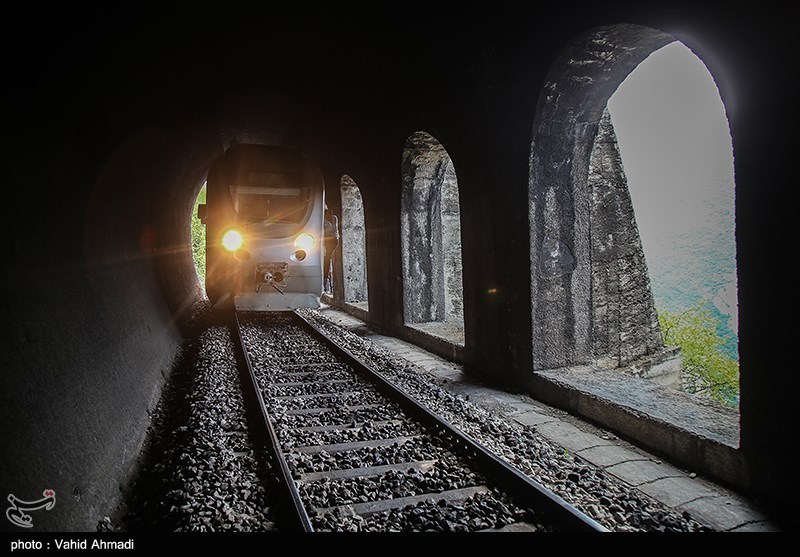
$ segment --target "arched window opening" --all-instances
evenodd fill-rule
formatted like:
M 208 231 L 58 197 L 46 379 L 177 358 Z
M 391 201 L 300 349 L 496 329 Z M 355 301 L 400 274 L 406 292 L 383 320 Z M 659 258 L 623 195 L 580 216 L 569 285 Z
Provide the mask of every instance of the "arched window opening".
M 344 295 L 344 301 L 368 312 L 368 293 L 366 247 L 366 231 L 363 200 L 359 188 L 353 179 L 347 175 L 343 175 L 340 181 L 341 201 L 341 248 Z
M 676 41 L 656 51 L 632 71 L 608 102 L 609 128 L 616 136 L 650 278 L 650 282 L 662 333 L 667 344 L 680 346 L 682 362 L 681 388 L 729 406 L 738 406 L 738 312 L 734 218 L 734 173 L 732 143 L 726 112 L 714 79 L 702 61 L 683 44 Z
M 402 240 L 404 313 L 404 324 L 458 345 L 464 345 L 461 237 L 458 187 L 456 173 L 452 160 L 442 145 L 431 135 L 422 131 L 411 134 L 404 148 L 402 162 L 401 232 Z
M 723 406 L 737 406 L 738 364 L 735 360 L 736 304 L 733 162 L 730 131 L 720 93 L 705 65 L 672 35 L 638 25 L 622 24 L 593 29 L 577 38 L 555 59 L 538 100 L 532 135 L 529 193 L 531 255 L 532 369 L 562 378 L 578 389 L 613 398 L 610 385 L 629 400 L 644 400 L 649 389 L 626 379 L 631 375 L 714 399 Z M 723 438 L 734 447 L 739 427 L 726 408 L 719 408 L 724 424 L 694 419 L 686 429 Z M 577 372 L 568 378 L 560 370 L 588 364 L 613 372 L 599 389 Z M 668 68 L 658 62 L 678 51 L 694 59 Z M 713 363 L 705 379 L 697 377 L 698 368 Z M 645 146 L 652 150 L 649 156 L 634 154 Z M 705 82 L 698 86 L 694 74 L 703 74 Z M 636 86 L 641 78 L 649 87 Z
M 198 208 L 206 203 L 206 183 L 204 183 L 199 192 L 194 203 L 190 222 L 191 242 L 192 255 L 200 289 L 201 297 L 205 299 L 207 297 L 205 288 L 206 272 L 206 227 L 202 222 L 198 213 Z

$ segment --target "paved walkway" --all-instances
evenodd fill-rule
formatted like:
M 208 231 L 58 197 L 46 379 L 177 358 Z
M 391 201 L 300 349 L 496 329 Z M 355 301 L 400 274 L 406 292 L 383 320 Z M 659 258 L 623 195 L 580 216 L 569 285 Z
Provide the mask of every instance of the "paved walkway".
M 322 313 L 339 325 L 369 339 L 377 345 L 414 364 L 433 379 L 436 384 L 453 392 L 468 397 L 471 402 L 487 407 L 526 428 L 533 428 L 545 438 L 601 468 L 632 487 L 680 512 L 686 511 L 697 521 L 717 531 L 752 532 L 780 531 L 777 527 L 740 496 L 721 487 L 675 467 L 618 438 L 613 434 L 586 423 L 562 411 L 540 403 L 524 395 L 512 394 L 483 386 L 471 380 L 458 365 L 441 358 L 405 341 L 375 333 L 362 321 L 333 308 L 323 308 Z

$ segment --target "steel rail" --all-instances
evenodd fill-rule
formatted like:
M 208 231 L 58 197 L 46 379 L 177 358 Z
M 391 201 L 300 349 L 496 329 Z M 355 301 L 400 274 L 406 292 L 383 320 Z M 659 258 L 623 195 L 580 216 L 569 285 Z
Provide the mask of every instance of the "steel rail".
M 322 330 L 297 312 L 293 312 L 294 316 L 337 355 L 345 359 L 351 366 L 379 388 L 383 394 L 400 405 L 424 424 L 456 439 L 458 444 L 469 452 L 473 456 L 489 477 L 507 489 L 513 497 L 525 502 L 548 518 L 556 525 L 567 531 L 607 532 L 609 530 L 550 490 L 500 458 L 471 436 L 463 432 L 448 421 L 434 413 L 408 393 L 380 374 L 358 357 L 332 339 Z
M 246 368 L 247 390 L 254 397 L 257 404 L 259 417 L 258 422 L 259 426 L 263 424 L 266 435 L 265 444 L 279 469 L 279 480 L 288 496 L 289 507 L 291 511 L 292 523 L 293 528 L 307 532 L 313 532 L 314 530 L 288 465 L 284 457 L 278 437 L 273 426 L 261 391 L 259 387 L 247 349 L 242 336 L 238 313 L 234 311 L 233 325 L 239 346 L 243 354 L 243 358 Z

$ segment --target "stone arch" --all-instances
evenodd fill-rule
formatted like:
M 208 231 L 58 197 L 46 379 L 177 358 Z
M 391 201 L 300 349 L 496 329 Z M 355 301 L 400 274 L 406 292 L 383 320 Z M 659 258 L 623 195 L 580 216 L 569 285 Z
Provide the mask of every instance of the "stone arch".
M 457 177 L 453 162 L 442 144 L 427 132 L 417 131 L 406 140 L 402 160 L 401 232 L 403 267 L 404 321 L 407 325 L 422 329 L 457 344 L 463 344 L 464 333 L 460 215 Z
M 366 310 L 368 297 L 365 219 L 363 200 L 358 186 L 350 176 L 345 174 L 341 178 L 340 182 L 341 202 L 341 246 L 344 298 L 345 303 L 357 304 Z
M 593 214 L 610 208 L 614 219 L 624 218 L 624 199 L 618 196 L 592 208 L 590 180 L 597 178 L 596 170 L 590 171 L 592 156 L 603 158 L 595 148 L 598 132 L 609 98 L 630 72 L 654 51 L 677 39 L 666 33 L 637 25 L 623 24 L 591 30 L 579 37 L 563 51 L 553 64 L 538 101 L 533 129 L 530 161 L 529 204 L 531 227 L 533 362 L 534 370 L 589 363 L 607 357 L 620 362 L 654 353 L 662 347 L 646 273 L 630 269 L 625 278 L 618 273 L 620 267 L 643 258 L 638 238 L 628 236 L 625 244 L 592 245 Z M 629 320 L 626 331 L 615 331 L 615 344 L 602 347 L 596 342 L 600 337 L 598 314 L 612 308 L 594 291 L 603 280 L 603 271 L 608 279 L 606 293 L 619 302 L 633 295 L 636 303 L 620 309 L 628 315 L 643 315 L 643 321 Z M 620 337 L 633 330 L 645 331 L 632 348 L 620 346 Z M 613 268 L 592 266 L 598 257 L 614 261 Z M 613 281 L 630 286 L 630 291 L 623 293 L 610 286 Z M 627 284 L 632 277 L 636 285 Z

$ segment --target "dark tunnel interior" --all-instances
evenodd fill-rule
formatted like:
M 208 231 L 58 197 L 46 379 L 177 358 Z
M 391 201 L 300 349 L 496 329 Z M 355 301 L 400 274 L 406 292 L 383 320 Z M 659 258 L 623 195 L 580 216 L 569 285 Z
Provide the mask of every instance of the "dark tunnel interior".
M 347 174 L 359 187 L 366 215 L 370 323 L 394 333 L 404 329 L 400 226 L 401 158 L 406 139 L 417 130 L 432 134 L 445 146 L 457 169 L 462 229 L 466 349 L 458 353 L 467 369 L 502 386 L 535 389 L 529 380 L 532 369 L 564 366 L 586 358 L 585 311 L 571 298 L 537 284 L 530 257 L 546 231 L 528 215 L 530 186 L 554 189 L 560 226 L 573 227 L 583 199 L 561 182 L 587 160 L 592 141 L 569 127 L 596 125 L 616 78 L 577 86 L 558 72 L 559 64 L 578 54 L 569 49 L 594 29 L 625 24 L 619 34 L 628 70 L 658 46 L 676 38 L 688 46 L 708 65 L 727 108 L 735 152 L 741 367 L 741 456 L 747 467 L 747 493 L 782 514 L 798 494 L 791 460 L 780 450 L 796 438 L 794 408 L 797 289 L 791 285 L 799 270 L 791 245 L 796 237 L 790 140 L 794 135 L 790 34 L 783 10 L 771 2 L 754 7 L 683 2 L 609 3 L 576 6 L 553 3 L 399 1 L 387 2 L 181 4 L 119 3 L 48 6 L 46 18 L 30 3 L 14 2 L 3 22 L 4 193 L 7 236 L 2 276 L 2 457 L 0 464 L 3 494 L 40 491 L 47 484 L 66 494 L 63 506 L 42 520 L 48 530 L 89 530 L 115 501 L 128 478 L 201 289 L 193 268 L 188 225 L 193 203 L 211 165 L 232 141 L 301 147 L 320 166 L 333 206 L 339 206 L 340 179 Z M 532 322 L 531 305 L 553 304 L 566 316 L 553 328 Z M 563 78 L 558 100 L 548 101 L 546 84 Z M 578 271 L 571 287 L 580 288 Z

